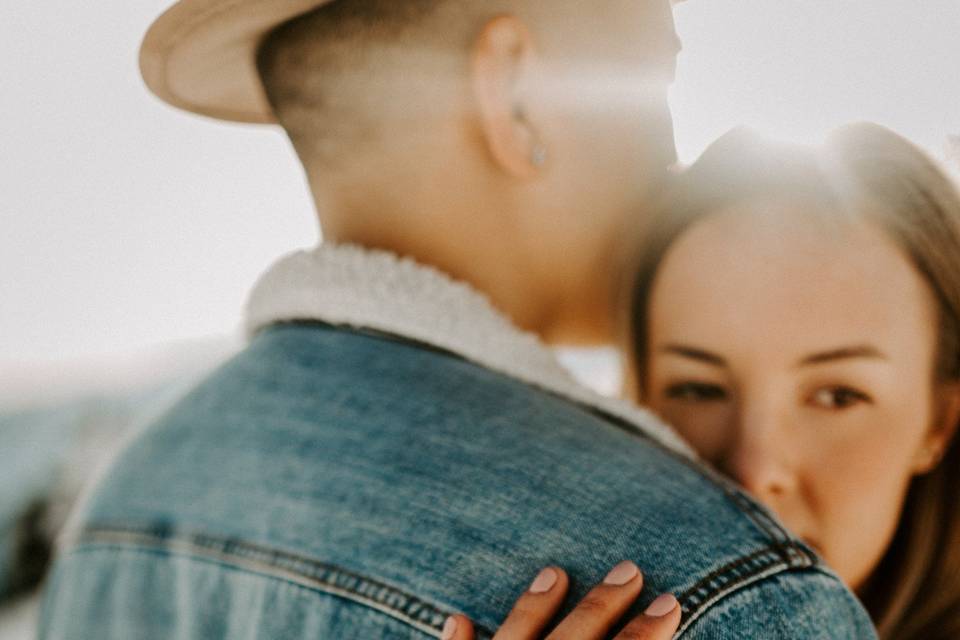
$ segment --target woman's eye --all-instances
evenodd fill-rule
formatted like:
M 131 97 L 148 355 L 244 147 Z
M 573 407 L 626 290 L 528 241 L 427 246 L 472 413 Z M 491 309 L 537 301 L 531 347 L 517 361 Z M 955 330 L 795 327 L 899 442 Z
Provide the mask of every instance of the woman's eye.
M 710 402 L 723 400 L 727 398 L 727 393 L 722 387 L 711 384 L 691 382 L 686 382 L 668 386 L 665 391 L 665 395 L 671 399 L 692 402 Z
M 832 410 L 840 410 L 849 408 L 860 403 L 872 403 L 871 398 L 864 393 L 848 387 L 828 387 L 819 390 L 814 393 L 811 399 L 812 404 L 820 408 Z

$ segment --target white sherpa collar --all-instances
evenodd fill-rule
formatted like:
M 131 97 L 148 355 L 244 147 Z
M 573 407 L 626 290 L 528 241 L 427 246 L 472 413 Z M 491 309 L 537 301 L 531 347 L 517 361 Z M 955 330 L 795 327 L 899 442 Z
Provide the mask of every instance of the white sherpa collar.
M 258 281 L 248 299 L 245 328 L 248 338 L 269 324 L 284 321 L 316 319 L 332 324 L 380 331 L 416 340 L 457 354 L 470 361 L 549 392 L 612 415 L 679 452 L 692 457 L 691 449 L 650 413 L 624 402 L 603 396 L 579 384 L 559 362 L 554 353 L 533 334 L 520 330 L 493 306 L 486 297 L 466 283 L 458 282 L 438 270 L 385 251 L 365 248 L 356 245 L 324 243 L 311 250 L 294 252 L 278 260 Z

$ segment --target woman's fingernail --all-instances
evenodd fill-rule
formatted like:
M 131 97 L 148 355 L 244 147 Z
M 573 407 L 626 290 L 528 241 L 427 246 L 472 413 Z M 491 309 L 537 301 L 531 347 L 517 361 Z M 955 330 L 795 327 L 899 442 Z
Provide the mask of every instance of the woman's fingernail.
M 654 600 L 643 614 L 652 617 L 661 617 L 666 615 L 674 610 L 678 606 L 678 602 L 672 594 L 663 594 Z
M 456 618 L 452 616 L 447 618 L 443 628 L 441 640 L 452 640 L 455 636 L 458 624 Z
M 546 568 L 541 571 L 529 588 L 530 592 L 535 594 L 544 593 L 550 590 L 556 583 L 558 577 L 556 571 L 550 568 Z
M 604 579 L 604 584 L 616 586 L 621 586 L 626 584 L 635 578 L 639 573 L 638 567 L 633 563 L 629 561 L 624 561 L 614 567 Z

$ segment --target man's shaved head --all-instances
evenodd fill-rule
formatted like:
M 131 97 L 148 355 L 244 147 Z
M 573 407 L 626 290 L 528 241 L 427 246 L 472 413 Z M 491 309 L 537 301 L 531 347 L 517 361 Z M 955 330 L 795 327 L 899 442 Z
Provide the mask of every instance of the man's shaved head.
M 268 34 L 258 52 L 257 63 L 269 102 L 300 153 L 327 165 L 335 162 L 342 151 L 352 151 L 382 134 L 381 128 L 402 125 L 396 118 L 428 115 L 422 111 L 444 108 L 439 86 L 464 69 L 471 41 L 479 24 L 477 5 L 493 6 L 498 3 L 475 3 L 462 0 L 336 0 L 289 21 Z
M 280 123 L 287 131 L 304 161 L 317 161 L 326 168 L 338 165 L 344 152 L 351 154 L 364 149 L 366 144 L 396 132 L 397 128 L 426 127 L 433 117 L 447 117 L 452 106 L 451 83 L 467 81 L 470 50 L 484 25 L 499 15 L 513 14 L 536 30 L 536 46 L 559 60 L 595 59 L 606 43 L 618 40 L 608 25 L 618 5 L 638 0 L 601 0 L 586 6 L 581 0 L 335 0 L 285 23 L 267 35 L 258 50 L 257 65 L 268 98 Z

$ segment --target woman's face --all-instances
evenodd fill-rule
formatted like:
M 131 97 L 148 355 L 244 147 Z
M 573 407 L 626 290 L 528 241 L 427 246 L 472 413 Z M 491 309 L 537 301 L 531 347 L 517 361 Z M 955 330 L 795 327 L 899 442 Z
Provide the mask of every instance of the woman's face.
M 825 216 L 812 216 L 782 203 L 758 202 L 709 216 L 691 227 L 673 244 L 660 268 L 651 295 L 647 374 L 643 387 L 643 401 L 677 428 L 699 453 L 769 506 L 785 524 L 814 547 L 852 588 L 860 587 L 881 558 L 895 531 L 910 478 L 933 465 L 927 450 L 934 441 L 935 410 L 933 376 L 937 321 L 932 293 L 907 258 L 881 230 L 864 221 L 828 222 Z

